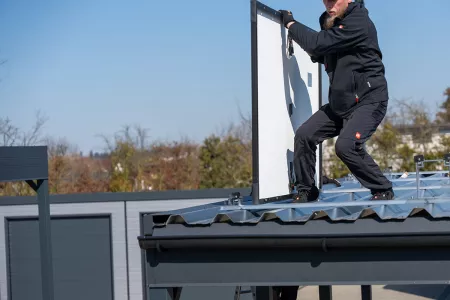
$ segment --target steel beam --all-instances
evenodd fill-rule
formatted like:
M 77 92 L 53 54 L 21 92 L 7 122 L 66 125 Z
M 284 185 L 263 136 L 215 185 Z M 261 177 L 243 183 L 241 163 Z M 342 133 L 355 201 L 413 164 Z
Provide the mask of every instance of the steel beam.
M 316 285 L 349 285 L 398 284 L 447 284 L 450 265 L 450 247 L 420 247 L 416 249 L 411 247 L 383 247 L 361 247 L 353 249 L 304 249 L 285 247 L 263 248 L 257 251 L 253 249 L 236 249 L 232 251 L 228 249 L 211 251 L 207 249 L 189 249 L 147 250 L 146 275 L 147 284 L 151 287 L 192 286 L 289 286 Z M 192 274 L 186 278 L 187 273 Z

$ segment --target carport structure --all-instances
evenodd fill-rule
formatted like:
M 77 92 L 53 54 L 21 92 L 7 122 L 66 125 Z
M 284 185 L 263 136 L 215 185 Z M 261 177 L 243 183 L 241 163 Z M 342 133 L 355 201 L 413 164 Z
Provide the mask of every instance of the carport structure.
M 398 284 L 448 284 L 450 263 L 450 181 L 447 171 L 419 172 L 419 181 L 414 173 L 407 176 L 397 173 L 388 174 L 393 183 L 397 198 L 393 201 L 368 201 L 370 193 L 353 180 L 343 181 L 341 187 L 325 184 L 318 203 L 302 204 L 292 204 L 290 199 L 273 203 L 253 205 L 251 197 L 232 198 L 227 202 L 175 211 L 145 215 L 143 221 L 144 234 L 138 238 L 140 247 L 146 251 L 145 284 L 151 299 L 170 296 L 178 300 L 184 286 L 221 286 L 252 287 L 254 299 L 277 299 L 277 286 L 293 286 L 320 285 L 320 299 L 331 299 L 331 286 L 336 285 L 361 285 L 362 299 L 371 299 L 371 285 Z

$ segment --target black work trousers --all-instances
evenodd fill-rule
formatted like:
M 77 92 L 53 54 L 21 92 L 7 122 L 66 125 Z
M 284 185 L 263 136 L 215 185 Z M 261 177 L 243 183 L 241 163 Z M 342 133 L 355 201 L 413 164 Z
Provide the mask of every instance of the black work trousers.
M 376 103 L 360 104 L 348 117 L 342 118 L 335 115 L 327 103 L 323 106 L 304 123 L 298 128 L 295 135 L 294 148 L 294 168 L 296 179 L 298 189 L 310 189 L 315 183 L 316 151 L 317 145 L 327 139 L 339 136 L 335 145 L 335 151 L 337 155 L 346 165 L 352 173 L 363 186 L 374 192 L 386 190 L 392 187 L 392 183 L 385 177 L 379 167 L 365 150 L 364 144 L 373 134 L 385 116 L 387 109 L 387 101 Z

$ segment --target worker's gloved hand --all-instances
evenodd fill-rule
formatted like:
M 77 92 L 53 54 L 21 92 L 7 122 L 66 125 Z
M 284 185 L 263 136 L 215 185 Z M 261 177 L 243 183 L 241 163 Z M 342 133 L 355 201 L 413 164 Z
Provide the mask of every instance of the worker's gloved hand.
M 279 10 L 279 11 L 282 15 L 282 21 L 285 27 L 288 23 L 293 22 L 295 21 L 293 15 L 291 11 L 285 10 Z

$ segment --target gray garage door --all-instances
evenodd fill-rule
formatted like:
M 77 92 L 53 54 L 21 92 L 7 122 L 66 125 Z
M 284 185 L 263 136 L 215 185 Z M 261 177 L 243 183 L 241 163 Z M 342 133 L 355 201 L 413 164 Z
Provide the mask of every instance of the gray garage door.
M 109 216 L 90 217 L 65 217 L 52 219 L 52 232 L 55 285 L 55 300 L 109 300 L 113 299 L 112 270 L 111 235 L 110 220 Z M 39 231 L 39 224 L 37 219 L 8 219 L 7 234 L 7 246 L 10 300 L 18 300 L 41 299 Z

